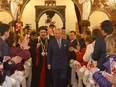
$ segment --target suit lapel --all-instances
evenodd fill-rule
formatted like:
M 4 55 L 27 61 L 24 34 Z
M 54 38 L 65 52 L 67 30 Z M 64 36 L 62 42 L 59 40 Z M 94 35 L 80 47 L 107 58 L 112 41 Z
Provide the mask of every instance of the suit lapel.
M 63 47 L 63 43 L 64 45 L 63 39 L 61 39 L 61 50 Z
M 58 49 L 59 47 L 57 40 L 58 39 L 55 39 L 55 43 L 54 46 L 55 44 Z
M 62 47 L 63 42 L 61 38 L 61 49 Z

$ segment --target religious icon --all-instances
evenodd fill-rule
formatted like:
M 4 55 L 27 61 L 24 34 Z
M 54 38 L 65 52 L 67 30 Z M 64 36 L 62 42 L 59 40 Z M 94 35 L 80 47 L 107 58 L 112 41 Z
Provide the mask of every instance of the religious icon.
M 91 0 L 79 0 L 79 4 L 82 4 L 83 11 L 82 9 L 83 12 L 82 13 L 82 19 L 84 20 L 88 20 L 89 14 L 90 16 L 91 6 Z
M 18 8 L 18 6 L 22 4 L 23 4 L 23 0 L 8 0 L 8 2 L 10 2 L 11 13 L 15 21 L 17 17 L 17 15 L 19 6 Z

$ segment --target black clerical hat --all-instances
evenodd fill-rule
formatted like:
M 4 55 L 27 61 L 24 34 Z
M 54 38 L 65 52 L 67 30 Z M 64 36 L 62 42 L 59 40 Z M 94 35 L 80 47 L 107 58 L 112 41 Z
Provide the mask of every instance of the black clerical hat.
M 41 26 L 38 28 L 38 32 L 40 32 L 42 30 L 46 30 L 47 32 L 47 27 L 45 26 Z

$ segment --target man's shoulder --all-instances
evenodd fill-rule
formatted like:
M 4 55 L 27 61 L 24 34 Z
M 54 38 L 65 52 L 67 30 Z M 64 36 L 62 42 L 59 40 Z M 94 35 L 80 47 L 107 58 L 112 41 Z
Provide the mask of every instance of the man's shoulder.
M 3 40 L 4 39 L 0 38 L 0 58 L 2 55 L 2 48 Z
M 96 39 L 104 39 L 104 36 L 100 36 Z
M 96 41 L 97 42 L 101 42 L 105 41 L 105 38 L 102 36 L 101 36 L 97 38 Z
M 57 40 L 55 38 L 53 39 L 51 39 L 49 43 L 53 43 Z
M 53 39 L 56 38 L 52 35 L 50 35 L 50 39 Z
M 69 41 L 65 39 L 63 39 L 61 40 L 67 43 L 69 43 Z
M 0 38 L 0 47 L 2 45 L 4 41 L 2 40 L 4 39 Z

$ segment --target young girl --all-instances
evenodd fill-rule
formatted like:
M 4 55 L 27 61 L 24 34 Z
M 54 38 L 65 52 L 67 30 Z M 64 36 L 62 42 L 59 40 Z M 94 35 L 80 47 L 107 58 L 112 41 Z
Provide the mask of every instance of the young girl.
M 77 49 L 74 49 L 74 51 L 76 54 L 76 59 L 79 63 L 80 61 L 81 66 L 85 65 L 86 67 L 87 64 L 88 63 L 84 61 L 83 58 L 84 55 L 86 50 L 86 47 L 85 47 L 81 49 L 80 50 L 81 46 L 81 41 L 79 44 L 78 42 Z M 85 41 L 86 45 L 92 43 L 93 41 L 92 37 L 90 36 L 86 38 L 85 37 Z

